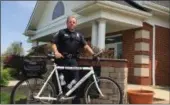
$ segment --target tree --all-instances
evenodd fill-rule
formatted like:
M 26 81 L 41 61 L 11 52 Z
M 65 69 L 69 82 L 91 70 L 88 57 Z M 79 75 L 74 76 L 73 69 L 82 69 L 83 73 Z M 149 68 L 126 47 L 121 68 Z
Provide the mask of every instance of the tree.
M 20 42 L 15 41 L 17 42 L 13 42 L 7 49 L 5 53 L 5 55 L 24 55 L 24 50 L 22 46 L 22 43 Z

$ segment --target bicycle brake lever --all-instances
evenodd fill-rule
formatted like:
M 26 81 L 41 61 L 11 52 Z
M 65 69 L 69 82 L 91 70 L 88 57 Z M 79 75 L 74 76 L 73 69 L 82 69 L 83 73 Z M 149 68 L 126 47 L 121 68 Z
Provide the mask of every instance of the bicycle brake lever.
M 97 57 L 97 65 L 100 63 L 100 59 L 101 58 Z
M 99 57 L 95 57 L 94 59 L 93 57 L 93 61 L 97 62 L 96 63 L 97 66 L 100 62 L 100 58 Z

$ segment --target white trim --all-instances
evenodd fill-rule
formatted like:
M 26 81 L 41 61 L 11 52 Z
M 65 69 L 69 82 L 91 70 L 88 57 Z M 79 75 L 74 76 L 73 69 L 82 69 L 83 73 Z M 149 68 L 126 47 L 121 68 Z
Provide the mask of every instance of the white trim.
M 120 4 L 108 1 L 103 1 L 105 2 L 99 1 L 97 1 L 97 4 L 92 3 L 93 2 L 87 2 L 91 4 L 93 8 L 94 5 L 96 8 L 99 7 L 105 7 L 103 11 L 103 8 L 102 11 L 98 10 L 97 10 L 98 12 L 92 14 L 86 17 L 77 15 L 75 13 L 71 14 L 76 16 L 78 21 L 79 21 L 77 25 L 79 25 L 83 23 L 88 22 L 101 18 L 103 18 L 107 20 L 115 21 L 123 23 L 132 25 L 136 27 L 141 27 L 142 25 L 142 20 L 140 19 L 147 18 L 152 15 L 150 13 L 142 12 L 133 8 L 127 6 L 127 8 L 132 9 L 130 10 L 119 10 L 119 8 L 125 8 Z M 65 20 L 66 16 L 63 16 L 56 20 L 55 20 L 44 27 L 40 28 L 36 31 L 35 36 L 33 36 L 32 35 L 31 40 L 35 40 L 41 37 L 46 36 L 52 33 L 55 33 L 56 31 L 61 29 L 65 27 L 66 26 L 65 23 L 64 18 Z M 109 9 L 119 12 L 114 14 L 113 12 L 106 11 L 104 10 L 108 10 Z M 139 11 L 140 16 L 134 14 Z M 111 6 L 117 5 L 114 8 Z M 129 14 L 130 13 L 129 17 L 127 14 Z M 87 9 L 90 7 L 86 7 Z M 131 17 L 134 15 L 135 17 Z M 138 18 L 135 18 L 136 16 Z M 82 6 L 81 4 L 80 6 Z M 134 12 L 135 10 L 136 12 Z M 110 3 L 112 4 L 109 4 Z M 125 17 L 127 18 L 124 18 Z
M 114 9 L 121 12 L 127 13 L 132 15 L 139 16 L 145 18 L 149 17 L 147 16 L 152 16 L 152 14 L 145 12 L 139 10 L 125 5 L 120 4 L 115 2 L 107 1 L 98 1 L 102 4 L 105 4 L 112 7 L 112 9 Z M 118 8 L 113 8 L 114 6 Z
M 115 51 L 117 52 L 114 53 L 115 55 L 114 54 L 115 58 L 119 59 L 118 58 L 118 51 L 117 50 L 118 44 L 122 44 L 124 42 L 118 42 L 114 43 L 116 47 L 114 48 L 116 48 Z
M 155 38 L 156 39 L 155 29 L 155 25 L 153 25 L 153 40 L 152 53 L 152 80 L 153 84 L 151 85 L 155 86 L 156 82 L 155 81 L 155 62 L 156 64 L 155 59 L 155 52 L 156 54 L 155 50 L 156 44 Z
M 159 10 L 161 10 L 168 13 L 170 10 L 169 8 L 155 3 L 151 2 L 148 2 L 144 4 L 147 5 L 151 7 L 153 7 Z
M 39 1 L 36 1 L 36 3 L 34 7 L 33 11 L 30 17 L 26 27 L 23 34 L 25 35 L 29 35 L 26 33 L 28 31 L 28 27 L 29 27 L 33 18 L 34 13 L 35 15 L 35 9 L 36 11 L 37 7 Z
M 97 48 L 101 49 L 105 49 L 105 43 L 106 29 L 106 20 L 102 19 L 99 19 L 98 22 L 98 31 L 97 44 Z
M 98 23 L 95 21 L 93 21 L 92 24 L 92 30 L 91 35 L 92 33 L 91 38 L 91 45 L 93 46 L 97 46 L 98 32 Z
M 158 4 L 151 2 L 147 1 L 146 3 L 146 0 L 143 4 L 143 6 L 152 10 L 155 12 L 159 12 L 157 13 L 161 14 L 159 13 L 169 16 L 170 9 L 164 6 L 162 6 Z
M 63 29 L 65 26 L 66 21 L 62 21 L 64 20 L 68 17 L 66 16 L 61 16 L 61 17 L 57 19 L 52 23 L 50 21 L 50 24 L 48 24 L 44 27 L 41 28 L 36 31 L 36 35 L 31 37 L 31 40 L 35 40 L 44 36 L 46 36 L 52 33 L 54 33 L 61 29 Z M 80 16 L 76 16 L 77 20 L 79 17 Z M 73 13 L 72 15 L 74 15 Z
M 73 11 L 79 14 L 84 14 L 85 16 L 84 12 L 85 10 L 85 13 L 90 13 L 86 11 L 96 8 L 94 7 L 97 7 L 99 9 L 109 9 L 113 11 L 120 12 L 126 14 L 128 14 L 142 18 L 148 18 L 148 16 L 152 16 L 152 14 L 138 10 L 139 9 L 135 9 L 131 7 L 117 3 L 110 1 L 95 1 L 81 5 L 78 6 L 73 9 Z
M 48 24 L 44 26 L 43 27 L 38 29 L 36 32 L 36 34 L 42 33 L 41 32 L 46 30 L 50 28 L 48 27 L 52 27 L 56 25 L 53 24 L 57 23 L 59 26 L 60 24 L 64 25 L 62 24 L 67 22 L 62 22 L 61 24 L 61 21 L 66 19 L 68 17 L 64 15 L 62 16 L 61 16 L 53 20 Z
M 122 36 L 122 34 L 119 34 L 115 35 L 111 35 L 105 37 L 107 38 L 112 38 L 120 36 Z
M 84 24 L 82 23 L 88 22 L 99 19 L 100 18 L 105 18 L 106 20 L 110 20 L 120 22 L 127 24 L 129 24 L 133 25 L 137 27 L 141 27 L 143 23 L 142 22 L 140 19 L 136 19 L 132 17 L 128 17 L 124 18 L 125 15 L 117 14 L 116 15 L 112 13 L 109 13 L 109 10 L 108 12 L 106 11 L 101 11 L 94 13 L 87 17 L 75 15 L 77 19 L 78 23 L 77 25 Z M 63 22 L 64 18 L 60 19 L 63 21 L 58 21 L 49 25 L 44 28 L 40 29 L 36 31 L 36 35 L 31 38 L 31 40 L 35 40 L 41 37 L 48 35 L 52 33 L 55 33 L 56 31 L 61 29 L 65 27 L 65 22 L 64 20 Z
M 26 30 L 24 34 L 26 35 L 33 36 L 35 35 L 36 31 L 30 30 Z

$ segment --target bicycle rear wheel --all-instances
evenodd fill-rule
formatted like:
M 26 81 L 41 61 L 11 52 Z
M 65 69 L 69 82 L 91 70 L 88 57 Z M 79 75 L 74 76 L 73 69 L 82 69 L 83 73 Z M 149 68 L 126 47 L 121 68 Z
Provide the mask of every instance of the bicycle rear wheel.
M 102 97 L 98 91 L 94 81 L 92 82 L 88 85 L 87 86 L 86 90 L 85 91 L 85 103 L 88 104 L 121 104 L 122 102 L 122 92 L 120 87 L 116 82 L 109 78 L 103 77 L 101 77 L 97 79 L 97 82 L 102 93 L 103 93 L 104 97 Z
M 29 78 L 22 80 L 19 82 L 17 84 L 13 89 L 11 95 L 10 103 L 13 104 L 50 104 L 54 102 L 51 100 L 39 100 L 34 98 L 33 96 L 37 95 L 44 83 L 45 82 L 43 78 L 37 77 L 33 77 L 35 78 Z M 45 88 L 40 96 L 45 97 L 54 97 L 56 92 L 53 84 L 49 82 L 48 82 Z

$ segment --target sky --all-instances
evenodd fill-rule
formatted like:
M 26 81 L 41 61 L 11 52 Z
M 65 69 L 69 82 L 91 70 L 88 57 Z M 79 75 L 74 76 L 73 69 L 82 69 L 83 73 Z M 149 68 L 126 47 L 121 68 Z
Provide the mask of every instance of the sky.
M 19 41 L 22 42 L 22 45 L 24 49 L 25 54 L 29 52 L 27 52 L 31 47 L 31 43 L 28 43 L 27 41 L 28 37 L 24 35 L 23 36 L 24 31 L 26 28 L 32 14 L 34 7 L 36 3 L 36 1 L 1 1 L 1 54 L 6 51 L 6 50 L 10 45 L 11 43 L 15 41 Z

